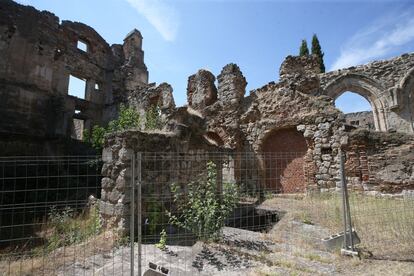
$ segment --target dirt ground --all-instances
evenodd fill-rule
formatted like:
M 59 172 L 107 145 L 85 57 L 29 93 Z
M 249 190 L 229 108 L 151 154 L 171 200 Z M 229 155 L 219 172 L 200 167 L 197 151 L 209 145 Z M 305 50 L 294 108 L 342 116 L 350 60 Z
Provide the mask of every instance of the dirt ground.
M 266 232 L 258 232 L 229 227 L 223 228 L 223 238 L 218 242 L 210 243 L 196 242 L 188 246 L 167 244 L 166 248 L 162 250 L 151 244 L 142 244 L 142 272 L 148 270 L 150 262 L 167 269 L 170 275 L 255 275 L 259 276 L 272 275 L 408 275 L 414 275 L 414 261 L 408 261 L 385 259 L 380 259 L 367 250 L 362 250 L 360 258 L 343 256 L 339 255 L 339 250 L 332 252 L 327 251 L 320 240 L 328 236 L 341 225 L 332 222 L 332 218 L 323 211 L 322 207 L 295 197 L 274 197 L 267 200 L 258 207 L 264 210 L 274 211 L 283 214 L 280 220 Z M 54 252 L 55 259 L 44 259 L 43 263 L 47 264 L 56 259 L 56 255 L 61 259 L 65 259 L 64 265 L 51 265 L 52 270 L 39 269 L 31 273 L 26 268 L 24 275 L 98 275 L 130 275 L 131 258 L 130 253 L 130 247 L 118 244 L 113 247 L 100 250 L 92 250 L 95 254 L 85 254 L 88 245 L 86 244 L 76 251 L 66 248 L 64 253 L 58 251 Z M 134 267 L 136 272 L 138 265 L 138 248 L 135 242 Z M 105 245 L 104 240 L 98 242 Z M 67 256 L 61 254 L 73 254 Z

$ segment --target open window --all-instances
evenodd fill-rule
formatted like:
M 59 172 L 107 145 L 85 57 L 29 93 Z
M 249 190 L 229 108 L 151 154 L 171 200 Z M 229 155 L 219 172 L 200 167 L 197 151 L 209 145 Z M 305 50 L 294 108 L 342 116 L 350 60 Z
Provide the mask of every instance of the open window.
M 88 44 L 85 42 L 81 40 L 78 40 L 77 43 L 77 48 L 82 51 L 84 52 L 88 52 Z
M 72 96 L 74 96 L 81 99 L 85 99 L 86 91 L 86 80 L 78 78 L 72 75 L 70 75 L 69 79 L 69 83 L 68 94 Z
M 345 113 L 345 118 L 346 124 L 350 125 L 354 127 L 370 129 L 375 129 L 374 120 L 374 116 L 371 104 L 367 98 L 358 93 L 351 91 L 347 91 L 342 94 L 335 100 L 335 104 L 338 109 Z

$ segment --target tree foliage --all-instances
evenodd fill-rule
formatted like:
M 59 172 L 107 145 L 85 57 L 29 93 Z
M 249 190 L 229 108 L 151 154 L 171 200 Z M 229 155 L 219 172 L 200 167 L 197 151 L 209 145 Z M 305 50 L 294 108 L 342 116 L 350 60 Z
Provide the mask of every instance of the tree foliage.
M 299 54 L 301 56 L 307 56 L 309 55 L 309 51 L 308 47 L 307 42 L 304 38 L 301 43 Z
M 197 238 L 205 241 L 217 239 L 221 229 L 224 225 L 225 220 L 236 205 L 238 201 L 238 190 L 236 184 L 232 183 L 223 183 L 222 189 L 222 193 L 218 195 L 217 171 L 216 164 L 210 161 L 207 165 L 206 173 L 197 180 L 187 184 L 185 193 L 177 184 L 171 184 L 171 191 L 173 195 L 173 200 L 177 207 L 177 216 L 169 213 L 170 223 L 192 232 Z
M 320 64 L 320 69 L 323 74 L 325 71 L 325 67 L 323 57 L 324 57 L 324 53 L 322 52 L 319 40 L 316 34 L 314 34 L 312 38 L 311 54 L 314 55 L 316 55 Z

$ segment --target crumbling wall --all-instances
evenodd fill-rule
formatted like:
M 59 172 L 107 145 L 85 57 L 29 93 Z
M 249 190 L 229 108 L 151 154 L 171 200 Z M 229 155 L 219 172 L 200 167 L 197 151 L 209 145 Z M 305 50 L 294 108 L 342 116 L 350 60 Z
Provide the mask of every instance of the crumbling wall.
M 162 121 L 167 121 L 169 116 L 175 109 L 175 104 L 173 96 L 173 90 L 171 86 L 167 83 L 162 83 L 157 86 L 154 82 L 149 84 L 142 84 L 135 86 L 134 90 L 129 90 L 127 94 L 127 98 L 126 102 L 129 106 L 134 108 L 139 111 L 144 119 L 145 112 L 147 112 L 152 108 L 158 107 L 161 114 L 160 113 Z
M 389 193 L 400 193 L 406 190 L 410 190 L 414 189 L 414 173 L 413 169 L 414 159 L 414 140 L 412 136 L 399 133 L 385 133 L 368 131 L 368 130 L 359 129 L 349 132 L 350 141 L 346 151 L 347 155 L 346 170 L 349 184 L 356 190 Z
M 151 204 L 157 202 L 163 210 L 170 210 L 172 204 L 165 199 L 171 198 L 170 186 L 172 183 L 185 185 L 199 177 L 197 173 L 205 171 L 207 157 L 210 152 L 216 152 L 216 148 L 201 137 L 188 136 L 189 133 L 177 132 L 145 132 L 130 130 L 108 136 L 105 142 L 102 159 L 104 163 L 102 170 L 102 189 L 99 209 L 104 221 L 105 226 L 117 229 L 121 234 L 129 230 L 129 217 L 131 205 L 132 169 L 132 158 L 136 155 L 135 172 L 136 182 L 140 174 L 142 191 L 142 215 L 143 223 L 150 215 Z
M 32 7 L 20 5 L 10 0 L 0 1 L 0 95 L 3 99 L 0 104 L 0 133 L 7 135 L 15 135 L 16 139 L 25 136 L 46 140 L 74 137 L 75 125 L 74 120 L 82 121 L 85 130 L 96 124 L 102 125 L 115 117 L 119 103 L 125 97 L 126 87 L 133 87 L 139 84 L 148 82 L 148 73 L 143 61 L 142 38 L 136 29 L 126 37 L 123 45 L 109 45 L 94 29 L 82 23 L 67 21 L 59 22 L 59 18 L 47 11 L 40 12 Z M 68 94 L 69 80 L 70 75 L 85 80 L 85 91 L 78 91 L 85 96 L 80 98 Z M 80 41 L 86 48 L 77 47 Z M 20 154 L 21 149 L 16 149 L 16 154 Z
M 339 111 L 333 107 L 332 100 L 327 97 L 317 97 L 310 95 L 314 89 L 319 87 L 319 79 L 317 74 L 319 69 L 316 65 L 301 71 L 297 75 L 293 71 L 298 68 L 290 63 L 296 63 L 297 59 L 291 57 L 282 66 L 281 71 L 285 75 L 281 83 L 270 83 L 258 89 L 251 91 L 249 97 L 242 97 L 245 93 L 246 81 L 238 66 L 234 64 L 226 65 L 218 77 L 217 101 L 209 105 L 191 105 L 192 108 L 197 109 L 205 120 L 206 130 L 211 138 L 217 141 L 218 145 L 238 151 L 256 154 L 257 161 L 261 166 L 262 179 L 266 179 L 266 171 L 272 171 L 267 166 L 265 153 L 270 150 L 265 145 L 270 134 L 278 130 L 287 129 L 298 129 L 306 140 L 306 148 L 291 145 L 290 152 L 302 152 L 288 163 L 285 167 L 293 166 L 293 163 L 304 165 L 302 170 L 287 170 L 292 174 L 284 179 L 291 179 L 291 183 L 284 183 L 286 192 L 304 191 L 303 181 L 308 189 L 315 190 L 335 188 L 338 184 L 338 148 L 347 141 L 341 123 L 342 118 Z M 205 91 L 204 83 L 199 88 L 193 78 L 189 78 L 189 91 Z M 299 66 L 306 64 L 306 56 L 299 60 Z M 214 91 L 213 83 L 210 78 L 208 91 Z M 248 164 L 239 163 L 240 168 L 249 168 Z M 273 187 L 272 190 L 282 190 L 283 187 Z M 255 176 L 245 173 L 246 178 L 252 178 Z M 249 179 L 239 179 L 240 182 L 249 182 Z M 266 187 L 267 183 L 261 183 L 262 187 Z
M 188 78 L 187 97 L 188 105 L 193 108 L 198 110 L 202 110 L 206 107 L 214 103 L 217 99 L 217 90 L 214 83 L 215 79 L 214 75 L 210 72 L 206 70 L 200 69 L 196 74 L 192 75 Z
M 413 80 L 414 72 L 414 53 L 408 53 L 392 59 L 372 62 L 364 65 L 355 66 L 321 74 L 320 73 L 321 89 L 314 95 L 326 95 L 335 99 L 345 92 L 350 91 L 357 93 L 366 98 L 370 103 L 373 109 L 375 129 L 381 131 L 387 131 L 389 130 L 410 133 L 414 132 L 412 103 L 414 82 Z
M 375 130 L 374 120 L 373 115 L 371 111 L 363 111 L 361 112 L 354 112 L 345 114 L 345 123 L 350 126 L 352 126 L 356 128 L 362 128 L 370 130 Z

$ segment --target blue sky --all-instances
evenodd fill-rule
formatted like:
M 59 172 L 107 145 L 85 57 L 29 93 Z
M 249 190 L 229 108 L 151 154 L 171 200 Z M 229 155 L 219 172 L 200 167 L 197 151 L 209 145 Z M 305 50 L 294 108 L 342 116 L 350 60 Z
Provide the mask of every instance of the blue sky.
M 377 59 L 383 59 L 413 51 L 414 31 L 414 1 L 373 0 L 357 1 L 334 0 L 316 1 L 296 0 L 292 1 L 264 0 L 86 0 L 20 0 L 21 3 L 31 5 L 39 9 L 52 11 L 63 20 L 81 21 L 95 28 L 109 44 L 122 42 L 126 34 L 134 28 L 139 29 L 144 37 L 143 48 L 145 52 L 145 61 L 149 70 L 150 82 L 169 82 L 173 87 L 177 105 L 186 104 L 186 93 L 187 77 L 201 68 L 210 70 L 214 75 L 218 75 L 225 64 L 233 62 L 239 65 L 248 82 L 247 90 L 258 88 L 271 81 L 277 81 L 279 68 L 286 55 L 297 55 L 301 39 L 307 39 L 309 44 L 313 33 L 317 33 L 325 55 L 325 64 L 328 70 L 365 63 Z M 346 93 L 338 99 L 337 106 L 346 112 L 370 109 L 369 104 L 358 96 Z

